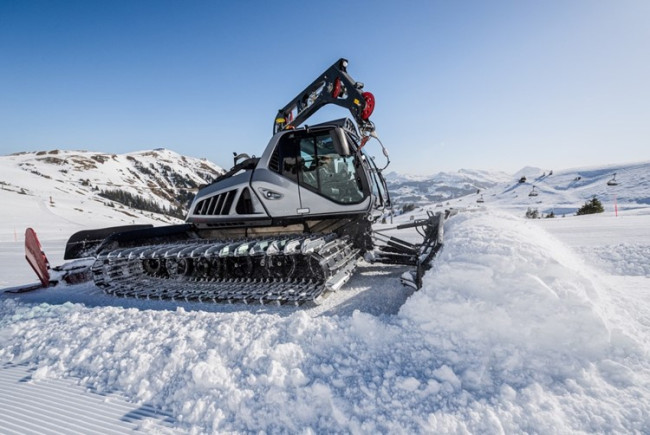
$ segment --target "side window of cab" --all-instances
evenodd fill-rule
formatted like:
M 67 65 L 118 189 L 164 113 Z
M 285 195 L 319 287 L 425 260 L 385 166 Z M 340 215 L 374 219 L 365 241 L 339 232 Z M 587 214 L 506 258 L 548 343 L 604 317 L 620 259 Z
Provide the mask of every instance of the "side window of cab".
M 299 141 L 294 132 L 283 136 L 272 155 L 269 164 L 269 169 L 297 182 L 298 177 L 299 161 L 299 150 L 300 146 Z

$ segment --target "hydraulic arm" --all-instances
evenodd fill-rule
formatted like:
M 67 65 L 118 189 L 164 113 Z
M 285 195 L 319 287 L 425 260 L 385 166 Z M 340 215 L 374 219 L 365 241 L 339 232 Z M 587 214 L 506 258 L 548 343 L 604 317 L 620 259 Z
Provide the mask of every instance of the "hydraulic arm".
M 362 92 L 363 83 L 357 82 L 348 75 L 347 70 L 348 61 L 342 57 L 317 78 L 284 107 L 279 110 L 274 122 L 273 133 L 298 127 L 323 106 L 329 104 L 334 104 L 349 109 L 362 134 L 366 135 L 374 132 L 374 125 L 369 119 L 374 109 L 375 100 L 373 94 L 369 92 Z

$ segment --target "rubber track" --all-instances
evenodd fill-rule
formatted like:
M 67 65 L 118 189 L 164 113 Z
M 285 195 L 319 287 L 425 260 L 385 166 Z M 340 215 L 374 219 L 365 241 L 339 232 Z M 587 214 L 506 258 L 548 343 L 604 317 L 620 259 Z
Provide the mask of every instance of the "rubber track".
M 106 293 L 117 296 L 126 297 L 223 303 L 300 304 L 310 301 L 317 302 L 328 292 L 340 288 L 347 280 L 356 266 L 359 250 L 353 247 L 348 238 L 340 238 L 333 234 L 321 235 L 303 235 L 279 238 L 248 239 L 225 241 L 196 240 L 188 242 L 117 249 L 100 255 L 92 266 L 93 279 Z M 294 275 L 277 279 L 265 278 L 261 279 L 239 278 L 224 276 L 209 279 L 183 276 L 156 276 L 146 272 L 142 262 L 148 259 L 160 260 L 188 258 L 192 260 L 250 256 L 265 264 L 282 257 L 296 256 L 292 260 L 300 259 L 304 265 L 306 261 L 315 266 L 294 271 Z

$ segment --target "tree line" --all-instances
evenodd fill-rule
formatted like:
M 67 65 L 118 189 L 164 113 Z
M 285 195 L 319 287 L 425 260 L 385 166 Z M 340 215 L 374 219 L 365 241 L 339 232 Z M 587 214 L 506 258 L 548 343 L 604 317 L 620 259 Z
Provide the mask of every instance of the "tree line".
M 180 205 L 173 207 L 165 207 L 152 200 L 144 198 L 140 196 L 132 194 L 126 191 L 117 189 L 119 190 L 100 190 L 98 193 L 99 196 L 135 209 L 161 214 L 181 219 L 185 219 L 186 212 L 185 208 Z M 186 196 L 184 199 L 188 199 Z

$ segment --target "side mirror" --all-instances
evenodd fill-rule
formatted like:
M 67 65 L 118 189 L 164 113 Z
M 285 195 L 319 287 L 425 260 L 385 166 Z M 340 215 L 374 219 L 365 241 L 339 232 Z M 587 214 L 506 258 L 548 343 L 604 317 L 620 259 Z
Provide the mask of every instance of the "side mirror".
M 332 138 L 333 136 L 333 143 L 336 151 L 339 155 L 344 157 L 352 155 L 345 131 L 341 128 L 338 127 L 333 130 Z

